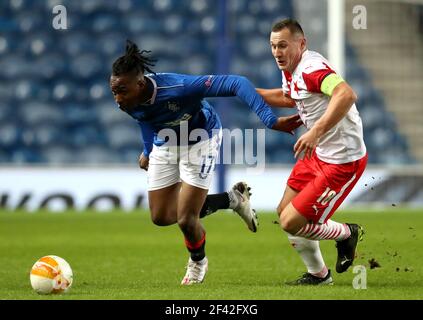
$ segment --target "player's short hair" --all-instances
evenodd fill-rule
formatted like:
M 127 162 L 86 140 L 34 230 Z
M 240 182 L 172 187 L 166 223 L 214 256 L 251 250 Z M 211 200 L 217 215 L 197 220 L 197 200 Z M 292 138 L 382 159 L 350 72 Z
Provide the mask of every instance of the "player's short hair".
M 125 55 L 122 56 L 116 59 L 112 67 L 112 75 L 117 76 L 129 73 L 133 73 L 137 75 L 142 74 L 146 71 L 150 73 L 154 73 L 150 67 L 150 66 L 154 66 L 154 62 L 156 62 L 156 60 L 150 58 L 143 54 L 150 53 L 150 51 L 144 50 L 140 51 L 136 44 L 129 40 L 127 40 L 126 49 Z
M 297 20 L 290 18 L 286 18 L 275 23 L 272 28 L 272 32 L 278 32 L 286 28 L 288 28 L 292 35 L 293 34 L 300 34 L 304 36 L 304 34 L 303 30 L 301 26 L 298 22 Z

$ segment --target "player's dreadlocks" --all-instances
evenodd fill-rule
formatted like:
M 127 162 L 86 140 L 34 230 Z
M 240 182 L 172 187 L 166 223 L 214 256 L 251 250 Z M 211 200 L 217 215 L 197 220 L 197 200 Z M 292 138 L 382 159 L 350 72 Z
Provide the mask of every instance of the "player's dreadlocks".
M 129 40 L 127 40 L 126 49 L 125 55 L 120 57 L 113 63 L 112 70 L 112 74 L 116 76 L 132 72 L 137 74 L 142 73 L 143 75 L 145 71 L 150 73 L 154 73 L 150 67 L 154 65 L 155 60 L 145 56 L 143 54 L 152 52 L 145 50 L 140 51 L 136 44 Z

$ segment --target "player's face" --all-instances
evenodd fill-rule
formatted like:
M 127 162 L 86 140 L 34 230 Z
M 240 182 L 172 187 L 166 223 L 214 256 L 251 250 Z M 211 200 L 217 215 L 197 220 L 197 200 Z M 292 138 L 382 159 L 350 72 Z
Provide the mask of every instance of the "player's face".
M 128 110 L 133 108 L 139 104 L 139 98 L 141 94 L 143 88 L 143 84 L 137 76 L 129 74 L 125 74 L 127 75 L 111 76 L 110 81 L 110 87 L 115 100 L 118 105 L 124 110 Z
M 291 34 L 288 28 L 285 28 L 280 31 L 276 32 L 271 32 L 270 38 L 270 42 L 272 53 L 280 70 L 284 70 L 288 71 L 292 73 L 294 71 L 301 59 L 302 54 L 305 48 L 305 38 L 301 35 L 295 34 Z

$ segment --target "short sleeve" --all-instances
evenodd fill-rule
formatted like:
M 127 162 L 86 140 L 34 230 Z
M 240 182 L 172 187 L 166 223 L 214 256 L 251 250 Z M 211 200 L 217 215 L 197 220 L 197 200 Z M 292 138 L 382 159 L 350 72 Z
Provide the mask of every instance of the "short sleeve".
M 325 62 L 321 61 L 314 61 L 304 68 L 302 74 L 303 79 L 308 91 L 316 93 L 322 93 L 321 88 L 323 80 L 330 74 L 336 74 L 334 70 L 331 69 Z

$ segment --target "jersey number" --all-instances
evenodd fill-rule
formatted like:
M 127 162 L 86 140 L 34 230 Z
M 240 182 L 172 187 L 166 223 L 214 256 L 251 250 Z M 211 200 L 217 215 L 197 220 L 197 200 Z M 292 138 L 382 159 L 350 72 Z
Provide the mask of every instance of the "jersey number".
M 202 161 L 201 169 L 199 175 L 200 178 L 205 180 L 213 167 L 214 161 L 214 157 L 209 155 L 210 156 L 203 156 Z
M 333 189 L 332 191 L 328 186 L 325 191 L 322 194 L 317 200 L 317 203 L 322 203 L 320 204 L 325 205 L 331 200 L 335 197 L 336 193 Z
M 325 191 L 322 194 L 317 200 L 316 202 L 319 203 L 324 206 L 325 205 L 332 199 L 335 197 L 336 193 L 336 192 L 327 187 Z M 312 207 L 315 211 L 316 216 L 317 215 L 319 210 L 316 205 L 315 203 Z

